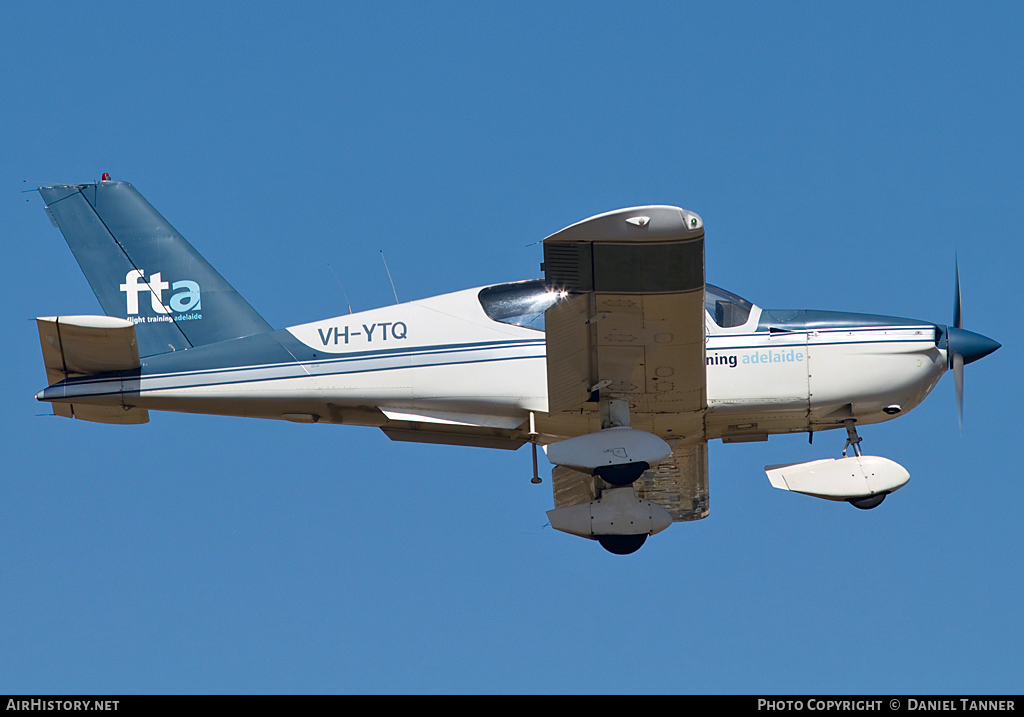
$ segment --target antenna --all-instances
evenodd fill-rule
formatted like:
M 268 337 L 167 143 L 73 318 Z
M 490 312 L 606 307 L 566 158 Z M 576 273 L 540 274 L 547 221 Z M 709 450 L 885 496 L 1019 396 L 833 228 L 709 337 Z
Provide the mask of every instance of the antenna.
M 341 283 L 333 269 L 328 262 L 327 265 L 332 274 L 336 280 L 345 298 L 350 314 L 354 313 L 352 309 L 351 304 L 343 287 Z
M 382 250 L 379 250 L 387 272 L 393 291 L 396 300 L 396 304 L 400 304 L 395 288 L 394 283 L 389 271 L 387 263 Z

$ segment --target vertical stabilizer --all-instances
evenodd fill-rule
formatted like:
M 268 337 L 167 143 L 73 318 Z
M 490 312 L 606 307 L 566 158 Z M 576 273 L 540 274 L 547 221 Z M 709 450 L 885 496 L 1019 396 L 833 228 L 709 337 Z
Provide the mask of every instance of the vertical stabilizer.
M 134 322 L 141 357 L 272 331 L 271 327 L 224 279 L 128 182 L 101 181 L 97 183 L 43 187 L 39 190 L 47 206 L 47 212 L 63 234 L 106 314 Z

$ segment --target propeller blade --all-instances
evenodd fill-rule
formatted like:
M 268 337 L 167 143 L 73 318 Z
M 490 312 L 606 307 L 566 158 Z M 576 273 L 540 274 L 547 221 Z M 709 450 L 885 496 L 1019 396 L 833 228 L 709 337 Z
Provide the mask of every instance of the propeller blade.
M 963 428 L 963 385 L 964 365 L 985 357 L 1002 346 L 997 342 L 976 332 L 964 330 L 961 309 L 961 292 L 958 262 L 958 257 L 955 261 L 955 289 L 953 319 L 953 325 L 944 327 L 948 367 L 953 371 L 956 394 L 959 424 L 961 433 Z
M 962 354 L 956 353 L 953 357 L 953 372 L 956 395 L 960 430 L 962 434 L 963 422 L 963 376 L 964 358 Z
M 952 345 L 948 345 L 949 357 L 949 366 L 953 372 L 957 404 L 959 428 L 961 435 L 963 427 L 963 377 L 964 355 L 954 350 Z M 963 330 L 961 304 L 961 289 L 959 276 L 958 257 L 955 255 L 955 289 L 953 315 L 953 328 Z
M 962 329 L 963 325 L 961 311 L 961 293 L 958 266 L 958 259 L 955 259 L 955 268 L 956 280 L 953 317 L 953 325 L 955 328 Z

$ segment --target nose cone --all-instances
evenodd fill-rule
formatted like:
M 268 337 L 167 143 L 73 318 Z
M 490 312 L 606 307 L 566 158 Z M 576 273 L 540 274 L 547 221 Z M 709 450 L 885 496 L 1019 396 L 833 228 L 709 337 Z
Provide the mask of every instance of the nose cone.
M 964 364 L 968 364 L 985 357 L 1001 347 L 999 343 L 983 335 L 968 330 L 951 327 L 947 327 L 948 337 L 947 348 L 951 353 L 960 354 L 964 359 Z

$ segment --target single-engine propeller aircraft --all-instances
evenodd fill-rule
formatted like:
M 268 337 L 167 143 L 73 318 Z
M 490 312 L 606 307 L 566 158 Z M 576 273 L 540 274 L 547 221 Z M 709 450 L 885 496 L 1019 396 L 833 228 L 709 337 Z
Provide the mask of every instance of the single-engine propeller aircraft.
M 475 288 L 275 331 L 131 185 L 104 177 L 100 182 L 40 187 L 50 219 L 61 230 L 106 314 L 37 318 L 48 386 L 36 396 L 61 416 L 114 424 L 146 423 L 150 409 L 380 427 L 391 440 L 513 449 L 533 443 L 534 482 L 539 482 L 536 449 L 541 445 L 552 468 L 554 507 L 548 514 L 552 528 L 599 542 L 612 553 L 629 554 L 672 523 L 708 516 L 708 441 L 765 441 L 769 435 L 846 429 L 842 458 L 765 467 L 773 487 L 872 509 L 909 480 L 909 472 L 890 459 L 862 454 L 857 426 L 890 420 L 917 406 L 951 368 L 962 422 L 963 366 L 996 351 L 998 342 L 962 328 L 958 271 L 952 326 L 895 317 L 825 311 L 764 309 L 704 281 L 704 225 L 698 214 L 672 206 L 641 206 L 613 211 L 581 221 L 544 238 L 544 278 Z

